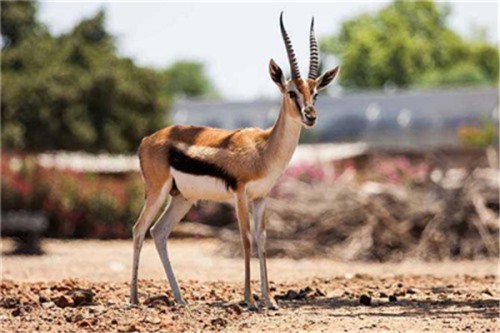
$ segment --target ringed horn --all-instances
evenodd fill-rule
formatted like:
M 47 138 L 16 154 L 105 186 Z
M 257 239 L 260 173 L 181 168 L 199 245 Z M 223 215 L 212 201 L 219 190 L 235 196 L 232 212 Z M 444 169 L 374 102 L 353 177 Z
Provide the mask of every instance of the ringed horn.
M 314 17 L 313 17 L 311 22 L 310 33 L 310 62 L 309 73 L 308 78 L 312 79 L 316 79 L 318 77 L 319 65 L 319 54 L 317 41 L 314 32 Z
M 283 21 L 283 12 L 281 12 L 280 17 L 280 23 L 281 33 L 285 44 L 289 62 L 290 63 L 291 73 L 291 78 L 294 79 L 298 79 L 300 78 L 300 74 L 298 65 L 291 41 L 289 36 L 285 29 Z

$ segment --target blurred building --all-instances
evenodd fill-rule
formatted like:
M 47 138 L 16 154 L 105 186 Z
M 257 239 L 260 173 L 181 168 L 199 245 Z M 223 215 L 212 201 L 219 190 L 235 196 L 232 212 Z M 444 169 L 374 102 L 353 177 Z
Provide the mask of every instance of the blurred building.
M 339 97 L 323 96 L 318 99 L 319 122 L 315 128 L 304 131 L 303 141 L 323 144 L 299 145 L 291 161 L 291 165 L 296 164 L 358 158 L 377 151 L 391 151 L 420 156 L 429 150 L 440 151 L 441 155 L 445 154 L 450 163 L 463 166 L 468 161 L 475 161 L 479 164 L 485 164 L 483 153 L 477 151 L 465 150 L 460 147 L 456 128 L 462 125 L 474 125 L 486 121 L 498 122 L 499 92 L 494 88 L 465 89 L 422 91 L 366 92 L 345 94 Z M 277 118 L 280 102 L 276 100 L 258 100 L 242 102 L 183 100 L 176 104 L 171 113 L 173 124 L 205 125 L 230 129 L 253 126 L 264 128 L 271 126 Z M 38 155 L 39 164 L 45 167 L 95 173 L 116 174 L 139 170 L 139 163 L 136 155 L 91 154 L 83 152 L 48 152 Z
M 452 146 L 458 145 L 457 130 L 458 126 L 479 124 L 483 121 L 491 121 L 498 123 L 499 94 L 497 88 L 483 88 L 454 89 L 444 90 L 419 90 L 363 92 L 345 94 L 338 97 L 322 96 L 318 99 L 317 105 L 319 121 L 316 127 L 308 131 L 306 140 L 316 142 L 367 142 L 373 147 L 405 147 L 410 148 Z M 173 124 L 184 124 L 203 125 L 230 129 L 253 126 L 264 128 L 271 126 L 277 117 L 280 104 L 279 100 L 258 100 L 241 102 L 181 100 L 174 107 L 171 114 Z

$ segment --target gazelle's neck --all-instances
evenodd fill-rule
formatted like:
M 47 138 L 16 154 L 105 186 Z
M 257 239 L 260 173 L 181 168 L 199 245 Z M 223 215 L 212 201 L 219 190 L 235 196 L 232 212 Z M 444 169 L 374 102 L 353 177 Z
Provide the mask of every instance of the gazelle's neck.
M 265 154 L 266 163 L 268 168 L 275 168 L 273 167 L 285 168 L 288 164 L 298 144 L 302 126 L 299 122 L 291 118 L 290 114 L 294 111 L 289 109 L 295 106 L 287 102 L 285 98 L 283 98 L 278 118 L 271 130 L 266 149 Z

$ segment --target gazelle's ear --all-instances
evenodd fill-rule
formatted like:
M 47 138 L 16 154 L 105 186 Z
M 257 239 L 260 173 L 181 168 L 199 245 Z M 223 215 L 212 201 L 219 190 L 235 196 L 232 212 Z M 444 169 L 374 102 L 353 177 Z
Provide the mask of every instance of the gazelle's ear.
M 285 91 L 286 83 L 283 73 L 281 69 L 272 58 L 269 63 L 269 71 L 271 78 L 276 84 L 279 87 L 281 92 Z
M 316 80 L 316 89 L 319 91 L 327 87 L 333 80 L 337 75 L 339 70 L 339 66 L 336 66 L 336 67 L 326 72 L 320 77 Z

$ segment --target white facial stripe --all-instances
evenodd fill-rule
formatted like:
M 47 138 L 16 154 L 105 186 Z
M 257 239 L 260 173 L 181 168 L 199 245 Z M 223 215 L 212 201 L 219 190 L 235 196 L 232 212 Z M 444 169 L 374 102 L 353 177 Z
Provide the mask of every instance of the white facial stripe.
M 306 108 L 312 107 L 314 109 L 315 100 L 314 97 L 317 93 L 317 89 L 316 86 L 310 96 L 311 100 L 306 104 L 305 97 L 299 90 L 294 82 L 290 80 L 288 88 L 288 92 L 294 92 L 297 97 L 291 99 L 295 104 L 299 114 L 302 123 L 307 127 L 311 127 L 315 125 L 315 120 L 310 120 L 310 116 L 306 115 Z M 302 79 L 307 87 L 308 87 L 308 83 L 306 80 Z
M 316 101 L 316 98 L 318 94 L 316 87 L 313 91 L 312 98 L 313 105 Z
M 297 96 L 296 100 L 292 99 L 297 105 L 298 103 L 299 111 L 301 114 L 304 108 L 304 97 L 303 95 L 298 89 L 293 81 L 291 81 L 289 87 L 288 91 L 294 91 Z

